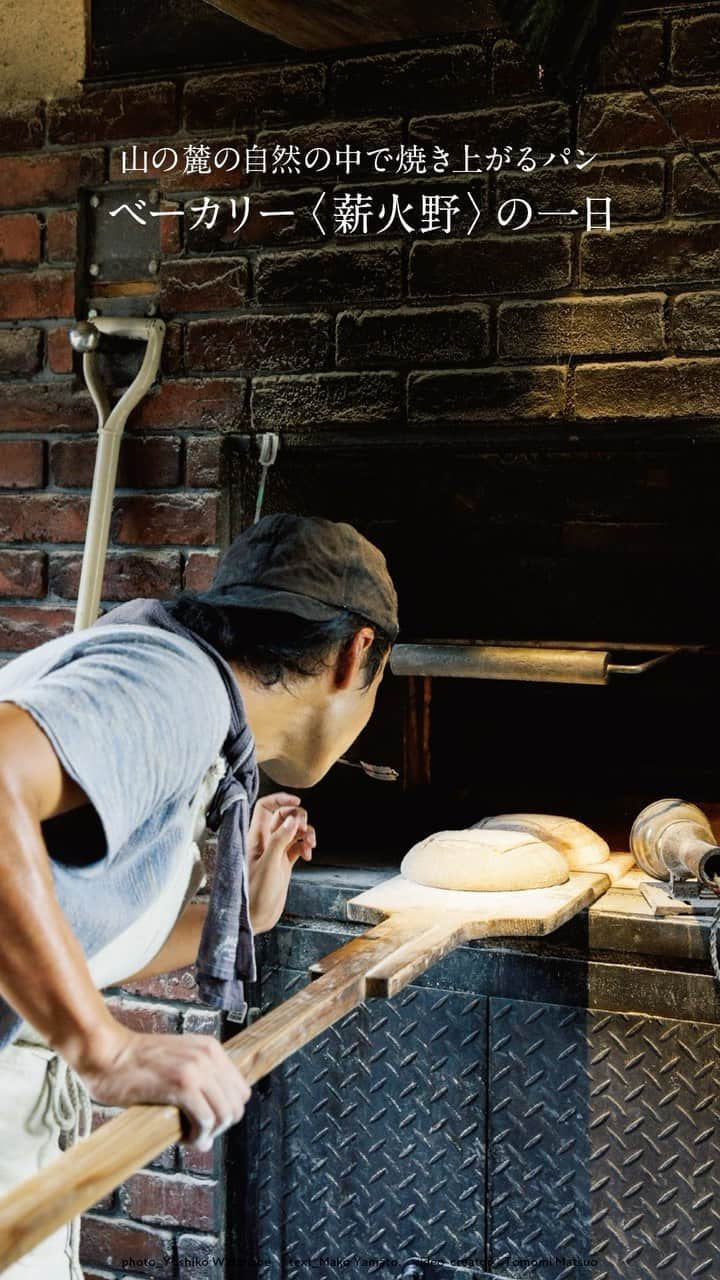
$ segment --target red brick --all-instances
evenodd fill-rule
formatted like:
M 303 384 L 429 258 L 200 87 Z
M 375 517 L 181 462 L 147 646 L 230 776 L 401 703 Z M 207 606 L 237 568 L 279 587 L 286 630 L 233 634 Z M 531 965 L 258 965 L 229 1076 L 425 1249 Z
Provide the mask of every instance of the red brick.
M 679 295 L 674 302 L 672 318 L 672 344 L 677 351 L 720 351 L 720 292 L 704 292 Z
M 73 369 L 73 350 L 69 338 L 69 327 L 51 329 L 47 335 L 47 360 L 48 366 L 54 373 L 71 373 Z
M 478 44 L 459 44 L 436 48 L 423 48 L 384 53 L 338 61 L 333 64 L 331 76 L 331 102 L 333 110 L 343 115 L 375 113 L 407 114 L 425 109 L 430 100 L 437 111 L 465 110 L 487 99 L 489 92 L 489 70 L 487 49 Z
M 46 254 L 49 261 L 74 261 L 77 251 L 77 214 L 75 210 L 58 210 L 48 213 L 47 218 L 46 243 Z
M 538 210 L 577 208 L 580 200 L 584 223 L 585 199 L 610 198 L 612 223 L 660 218 L 664 211 L 664 161 L 653 158 L 613 161 L 599 158 L 583 172 L 571 167 L 553 168 L 530 174 L 514 171 L 499 173 L 496 180 L 496 207 L 510 198 L 522 198 L 530 202 L 536 217 Z
M 121 985 L 123 990 L 130 994 L 167 1000 L 189 1002 L 195 1001 L 197 997 L 197 987 L 194 975 L 194 967 L 190 967 L 136 982 L 126 982 Z
M 177 594 L 181 588 L 181 557 L 179 551 L 132 553 L 121 553 L 110 551 L 106 560 L 102 590 L 102 600 L 119 602 L 140 597 L 168 598 Z M 49 587 L 52 594 L 70 600 L 77 599 L 83 556 L 70 553 L 54 553 L 50 560 Z
M 73 316 L 75 305 L 74 273 L 45 269 L 34 272 L 14 272 L 0 274 L 0 319 L 25 319 Z
M 188 590 L 203 591 L 209 586 L 218 564 L 219 558 L 219 553 L 213 553 L 191 552 L 187 558 L 183 580 L 183 587 Z
M 317 242 L 321 237 L 321 232 L 312 214 L 323 191 L 317 187 L 310 189 L 302 188 L 292 192 L 280 190 L 252 191 L 248 205 L 236 201 L 235 210 L 228 199 L 219 199 L 217 216 L 212 219 L 212 225 L 198 217 L 191 204 L 186 205 L 185 216 L 186 245 L 190 253 L 210 253 L 234 251 L 257 245 L 291 245 L 305 241 Z M 281 212 L 290 216 L 277 216 Z
M 504 237 L 499 235 L 448 243 L 417 243 L 411 249 L 409 293 L 414 297 L 460 295 L 484 295 L 546 291 L 567 287 L 571 279 L 570 236 L 559 234 Z
M 686 418 L 701 417 L 716 418 L 718 401 L 720 397 L 720 359 L 684 359 L 673 357 L 666 360 L 604 365 L 591 364 L 577 366 L 575 377 L 575 405 L 577 416 L 582 419 L 609 418 Z
M 224 464 L 223 450 L 224 438 L 217 436 L 192 438 L 187 441 L 186 452 L 186 484 L 193 488 L 210 488 L 220 486 L 223 480 Z
M 4 597 L 29 598 L 39 599 L 45 596 L 47 588 L 46 583 L 46 553 L 33 551 L 8 550 L 0 550 L 0 594 Z
M 48 139 L 53 144 L 69 144 L 121 139 L 155 138 L 160 135 L 174 133 L 177 127 L 176 90 L 172 81 L 150 84 L 129 84 L 84 89 L 81 95 L 51 101 L 48 105 Z
M 511 368 L 480 370 L 437 372 L 410 375 L 408 382 L 408 415 L 413 421 L 442 419 L 456 421 L 522 418 L 531 419 L 559 417 L 562 413 L 565 400 L 565 371 L 558 367 Z
M 119 544 L 162 545 L 174 544 L 204 546 L 216 543 L 218 539 L 218 505 L 216 496 L 211 494 L 173 494 L 156 496 L 142 495 L 117 499 L 112 525 L 114 541 Z
M 116 487 L 129 488 L 166 488 L 180 484 L 181 469 L 180 441 L 166 437 L 153 437 L 145 438 L 128 436 L 121 442 Z M 97 448 L 95 440 L 61 440 L 51 446 L 51 469 L 55 484 L 62 487 L 91 487 Z
M 28 327 L 5 329 L 0 330 L 0 374 L 32 374 L 38 371 L 41 365 L 42 331 Z
M 501 304 L 498 316 L 498 349 L 500 355 L 516 358 L 551 357 L 557 354 L 580 355 L 661 352 L 664 348 L 664 313 L 665 295 L 659 293 L 615 298 L 580 298 Z
M 186 141 L 170 145 L 177 155 L 177 162 L 173 157 L 160 154 L 164 148 L 142 147 L 149 152 L 147 158 L 148 177 L 154 177 L 165 193 L 196 191 L 203 194 L 227 190 L 235 191 L 248 185 L 249 181 L 245 163 L 245 149 L 249 144 L 249 138 L 243 135 L 236 135 L 231 137 L 206 140 L 210 153 L 198 169 L 196 162 L 188 164 L 185 158 Z M 125 161 L 126 168 L 132 162 L 133 154 L 127 147 L 113 149 L 110 156 L 110 180 L 127 182 L 131 175 L 123 173 L 123 152 L 127 153 Z M 177 228 L 182 223 L 182 219 L 163 217 L 159 222 Z M 203 208 L 199 193 L 194 203 L 199 214 Z M 164 241 L 164 252 L 176 251 L 167 247 L 173 240 Z M 166 202 L 163 207 L 170 207 Z
M 709 81 L 716 80 L 720 63 L 720 13 L 709 13 L 695 17 L 681 17 L 671 23 L 671 41 L 670 68 L 673 76 L 685 79 L 705 79 Z
M 181 428 L 212 431 L 236 431 L 247 425 L 247 379 L 240 377 L 230 378 L 194 379 L 165 379 L 160 386 L 153 389 L 133 412 L 130 424 L 133 430 Z
M 608 94 L 587 94 L 582 101 L 580 111 L 578 145 L 588 153 L 597 152 L 613 152 L 620 153 L 639 149 L 664 147 L 675 139 L 669 126 L 653 104 L 641 91 L 635 92 Z
M 74 615 L 72 610 L 55 606 L 8 605 L 4 603 L 0 609 L 0 651 L 16 652 L 26 651 L 72 630 Z
M 189 130 L 235 129 L 260 122 L 287 121 L 294 124 L 298 119 L 319 114 L 324 105 L 325 69 L 320 61 L 316 63 L 297 64 L 245 69 L 229 74 L 212 74 L 190 77 L 184 87 L 184 111 L 185 127 Z
M 221 1164 L 220 1155 L 223 1149 L 223 1141 L 215 1141 L 208 1152 L 200 1151 L 185 1144 L 179 1144 L 180 1158 L 180 1166 L 183 1171 L 212 1177 L 219 1172 L 218 1166 Z
M 70 381 L 34 383 L 13 382 L 0 384 L 0 431 L 13 431 L 36 430 L 40 431 L 89 430 L 97 426 L 96 412 L 90 395 L 87 391 L 75 392 Z
M 489 355 L 489 308 L 471 304 L 466 306 L 404 307 L 392 310 L 367 310 L 355 313 L 347 310 L 337 317 L 337 364 L 342 367 L 394 363 L 429 364 L 478 361 Z
M 159 220 L 160 242 L 160 254 L 165 255 L 181 253 L 183 241 L 183 221 L 184 213 L 182 203 L 177 201 L 160 200 L 158 207 L 159 211 L 173 212 L 173 216 L 162 216 Z
M 33 207 L 49 204 L 72 203 L 77 202 L 79 186 L 100 184 L 103 180 L 104 170 L 104 156 L 101 149 L 81 152 L 48 153 L 38 156 L 20 156 L 4 158 L 2 166 L 2 188 L 0 192 L 0 208 Z
M 270 183 L 275 188 L 281 180 L 284 184 L 307 183 L 321 179 L 354 183 L 366 177 L 377 177 L 387 166 L 387 177 L 395 176 L 393 162 L 380 158 L 381 169 L 377 168 L 378 161 L 367 153 L 380 149 L 389 150 L 395 155 L 403 138 L 400 118 L 334 120 L 331 125 L 326 122 L 258 133 L 256 145 L 268 151 L 268 173 L 257 177 L 260 184 Z M 298 147 L 300 154 L 300 173 L 272 172 L 272 154 L 276 147 L 286 148 L 290 146 Z M 330 163 L 326 169 L 321 168 L 327 158 L 323 154 L 317 171 L 304 165 L 302 156 L 318 147 L 330 150 Z M 360 161 L 358 165 L 351 164 L 349 174 L 346 166 L 337 166 L 337 151 L 342 152 L 346 145 L 354 152 L 360 152 Z
M 314 375 L 265 377 L 256 378 L 253 385 L 252 404 L 253 425 L 259 430 L 299 429 L 304 427 L 317 428 L 330 425 L 384 423 L 398 419 L 400 414 L 401 385 L 398 374 L 390 373 L 331 373 Z
M 160 274 L 160 307 L 163 314 L 192 311 L 213 311 L 236 308 L 246 301 L 248 292 L 249 270 L 247 259 L 241 258 L 213 258 L 198 261 L 183 259 L 162 263 Z
M 84 542 L 87 520 L 88 500 L 77 496 L 43 492 L 45 493 L 0 495 L 0 542 Z
M 141 1171 L 130 1178 L 122 1187 L 121 1196 L 127 1213 L 134 1218 L 167 1226 L 184 1226 L 206 1231 L 214 1229 L 220 1208 L 216 1182 L 180 1174 L 171 1175 Z
M 581 108 L 578 145 L 587 151 L 625 152 L 645 148 L 663 147 L 676 141 L 676 134 L 704 145 L 720 142 L 720 87 L 712 85 L 695 88 L 666 86 L 652 91 L 657 107 L 642 92 L 604 95 L 586 95 Z M 666 121 L 672 120 L 674 131 Z
M 468 143 L 471 152 L 481 154 L 480 167 L 484 169 L 484 155 L 488 150 L 488 142 L 495 138 L 501 139 L 503 144 L 515 147 L 530 146 L 548 149 L 548 140 L 552 139 L 552 150 L 559 150 L 570 142 L 570 117 L 567 105 L 549 99 L 539 103 L 529 103 L 508 107 L 495 107 L 484 110 L 448 115 L 435 115 L 418 117 L 410 121 L 409 128 L 410 142 L 437 144 L 445 149 L 457 148 L 456 155 L 451 160 L 451 168 L 459 168 L 465 164 L 464 144 Z M 427 99 L 432 100 L 431 91 Z
M 163 1280 L 171 1280 L 176 1274 L 173 1261 L 173 1238 L 170 1232 L 154 1229 L 113 1217 L 102 1217 L 87 1213 L 83 1218 L 80 1249 L 82 1262 L 125 1271 L 131 1274 L 151 1275 Z M 139 1266 L 133 1266 L 132 1259 L 143 1260 Z
M 156 1003 L 145 1003 L 126 997 L 111 996 L 106 999 L 109 1010 L 115 1019 L 131 1030 L 146 1034 L 177 1034 L 179 1030 L 179 1010 Z
M 380 248 L 329 248 L 282 253 L 260 254 L 256 267 L 256 296 L 261 303 L 268 304 L 316 302 L 324 306 L 334 302 L 347 306 L 354 302 L 371 301 L 375 303 L 402 296 L 402 252 L 397 247 L 386 245 Z
M 40 226 L 38 218 L 32 213 L 19 213 L 0 216 L 0 266 L 34 265 L 38 263 L 40 258 Z
M 13 105 L 5 103 L 0 107 L 0 152 L 18 152 L 41 147 L 43 143 L 44 124 L 43 117 L 44 103 L 40 101 L 26 101 Z
M 202 1236 L 194 1234 L 181 1234 L 177 1241 L 178 1258 L 181 1275 L 201 1274 L 205 1280 L 224 1280 L 228 1273 L 225 1262 L 226 1252 L 224 1245 L 216 1237 Z
M 0 441 L 0 488 L 11 489 L 39 488 L 43 484 L 44 474 L 44 445 L 41 441 L 21 440 Z
M 701 163 L 695 155 L 684 155 L 674 158 L 672 169 L 673 211 L 682 216 L 712 215 L 720 212 L 720 152 L 706 152 Z
M 619 288 L 625 290 L 639 286 L 655 285 L 668 290 L 675 284 L 702 282 L 715 278 L 720 270 L 720 222 L 687 222 L 647 228 L 624 228 L 606 232 L 584 233 L 581 244 L 581 279 L 583 288 Z
M 185 373 L 184 342 L 185 328 L 184 324 L 170 322 L 166 327 L 161 359 L 161 372 L 164 377 L 174 377 L 181 376 Z
M 594 87 L 606 89 L 624 85 L 634 88 L 639 84 L 656 83 L 664 77 L 664 42 L 663 23 L 659 21 L 638 21 L 618 25 L 614 30 L 612 42 L 604 45 L 593 80 Z
M 328 365 L 330 353 L 330 318 L 325 315 L 292 315 L 262 314 L 251 312 L 230 320 L 206 320 L 190 322 L 187 332 L 187 356 L 189 369 L 218 372 L 241 368 L 250 371 L 262 369 L 310 370 Z
M 221 1032 L 222 1015 L 218 1011 L 205 1007 L 193 1008 L 184 1007 L 182 1011 L 183 1027 L 183 1034 L 192 1034 L 211 1035 L 219 1039 Z
M 720 84 L 693 88 L 686 86 L 678 87 L 668 86 L 655 90 L 654 94 L 662 111 L 672 120 L 675 130 L 683 139 L 703 145 L 720 143 Z

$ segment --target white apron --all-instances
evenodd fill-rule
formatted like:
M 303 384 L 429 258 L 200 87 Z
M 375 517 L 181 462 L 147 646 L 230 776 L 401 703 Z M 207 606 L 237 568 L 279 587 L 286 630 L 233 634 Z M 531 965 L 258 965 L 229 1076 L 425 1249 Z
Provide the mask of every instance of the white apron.
M 0 1051 L 0 1196 L 62 1154 L 61 1141 L 65 1149 L 90 1133 L 91 1117 L 90 1097 L 81 1079 L 57 1052 L 50 1048 L 32 1026 L 24 1021 L 14 1042 Z M 170 882 L 142 916 L 87 962 L 97 989 L 117 985 L 144 966 L 158 953 L 183 910 L 206 880 L 200 849 L 206 829 L 206 813 L 227 764 L 219 754 L 203 777 L 192 808 L 185 874 Z M 4 1280 L 84 1280 L 79 1258 L 80 1216 L 37 1245 L 2 1273 Z

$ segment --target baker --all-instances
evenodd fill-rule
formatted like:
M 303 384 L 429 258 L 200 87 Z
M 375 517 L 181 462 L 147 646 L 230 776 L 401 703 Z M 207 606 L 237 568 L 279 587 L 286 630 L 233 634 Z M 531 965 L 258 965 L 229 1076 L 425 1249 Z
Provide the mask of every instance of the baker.
M 144 1034 L 118 1023 L 98 992 L 104 987 L 194 964 L 200 999 L 214 1007 L 247 1011 L 243 983 L 256 979 L 254 935 L 273 927 L 282 913 L 293 866 L 299 857 L 311 858 L 316 834 L 295 791 L 318 783 L 368 722 L 398 625 L 396 594 L 381 552 L 348 524 L 282 514 L 266 517 L 236 538 L 223 556 L 207 592 L 184 592 L 171 602 L 136 599 L 112 609 L 90 627 L 52 640 L 12 660 L 0 672 L 0 867 L 2 902 L 0 949 L 0 1194 L 58 1155 L 59 1146 L 87 1128 L 89 1095 L 101 1104 L 172 1103 L 184 1114 L 186 1143 L 203 1151 L 242 1115 L 251 1090 L 213 1036 Z M 76 1219 L 4 1273 L 32 1280 L 81 1280 Z M 216 862 L 208 904 L 191 901 L 205 879 L 198 846 L 206 825 L 218 835 Z M 258 799 L 258 766 L 284 790 Z

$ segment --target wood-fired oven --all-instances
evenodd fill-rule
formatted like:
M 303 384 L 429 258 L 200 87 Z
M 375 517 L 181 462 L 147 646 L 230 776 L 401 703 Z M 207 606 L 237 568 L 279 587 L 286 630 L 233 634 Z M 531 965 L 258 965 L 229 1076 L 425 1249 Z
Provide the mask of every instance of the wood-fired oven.
M 654 918 L 636 885 L 613 890 L 546 939 L 501 939 L 462 946 L 391 1000 L 368 1000 L 259 1083 L 245 1122 L 229 1141 L 228 1248 L 237 1275 L 262 1278 L 381 1274 L 396 1277 L 651 1277 L 713 1275 L 720 1239 L 712 1205 L 717 1186 L 717 1064 L 720 1000 L 708 960 L 709 916 Z M 626 851 L 632 819 L 648 803 L 665 795 L 686 797 L 718 816 L 718 761 L 713 712 L 719 676 L 712 582 L 718 553 L 713 537 L 713 431 L 654 433 L 650 444 L 641 427 L 546 430 L 518 440 L 510 423 L 497 422 L 479 435 L 437 423 L 429 432 L 399 437 L 391 427 L 359 436 L 287 437 L 267 480 L 266 510 L 288 509 L 352 520 L 384 549 L 400 593 L 401 644 L 543 646 L 608 652 L 612 673 L 607 684 L 387 675 L 372 723 L 351 754 L 399 769 L 393 786 L 338 768 L 305 798 L 319 837 L 312 865 L 294 875 L 285 916 L 263 943 L 254 1008 L 264 1012 L 309 981 L 308 966 L 362 929 L 344 919 L 347 898 L 396 871 L 407 848 L 433 830 L 467 826 L 489 814 L 526 810 L 577 816 Z M 256 444 L 240 441 L 234 470 L 233 511 L 238 523 L 250 518 L 257 483 Z

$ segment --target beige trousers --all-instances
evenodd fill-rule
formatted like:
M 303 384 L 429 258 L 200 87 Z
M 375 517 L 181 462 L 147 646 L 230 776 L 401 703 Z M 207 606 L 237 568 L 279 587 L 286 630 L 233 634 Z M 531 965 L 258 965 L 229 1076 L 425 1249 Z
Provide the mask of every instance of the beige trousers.
M 61 1155 L 61 1134 L 66 1145 L 89 1133 L 91 1118 L 89 1097 L 81 1082 L 58 1054 L 48 1047 L 28 1041 L 17 1040 L 0 1052 L 0 1196 Z M 76 1218 L 46 1238 L 23 1257 L 2 1272 L 3 1280 L 83 1280 L 78 1251 L 80 1218 Z

